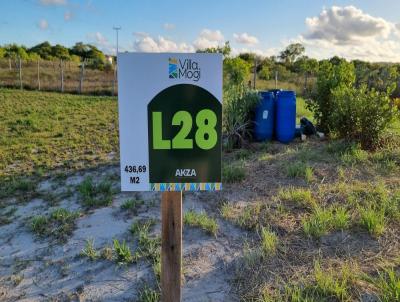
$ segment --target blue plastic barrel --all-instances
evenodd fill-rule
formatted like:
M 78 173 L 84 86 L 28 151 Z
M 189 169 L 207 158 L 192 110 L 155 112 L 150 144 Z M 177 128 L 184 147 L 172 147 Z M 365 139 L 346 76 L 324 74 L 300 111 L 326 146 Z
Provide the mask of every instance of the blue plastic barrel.
M 276 108 L 276 136 L 277 140 L 283 143 L 288 143 L 292 141 L 295 137 L 296 125 L 296 95 L 294 91 L 281 91 L 277 93 Z
M 272 92 L 263 91 L 259 93 L 261 98 L 260 104 L 256 107 L 255 112 L 255 118 L 254 123 L 255 121 L 254 131 L 255 139 L 258 141 L 272 140 L 274 128 L 275 108 L 274 95 Z

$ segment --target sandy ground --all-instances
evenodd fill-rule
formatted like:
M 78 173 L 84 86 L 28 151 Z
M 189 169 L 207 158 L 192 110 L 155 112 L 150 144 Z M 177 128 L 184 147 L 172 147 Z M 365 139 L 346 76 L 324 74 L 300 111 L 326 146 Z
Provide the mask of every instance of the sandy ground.
M 64 194 L 67 189 L 74 192 L 70 197 L 62 199 L 55 206 L 44 199 L 36 198 L 24 203 L 17 203 L 15 199 L 7 200 L 8 208 L 17 207 L 10 224 L 0 227 L 0 301 L 136 301 L 138 291 L 144 283 L 155 284 L 151 264 L 145 261 L 126 266 L 119 266 L 113 262 L 105 260 L 92 261 L 79 255 L 87 240 L 92 238 L 97 249 L 111 244 L 113 239 L 125 240 L 129 243 L 132 238 L 129 228 L 133 221 L 145 218 L 153 218 L 157 220 L 153 233 L 160 234 L 160 193 L 141 193 L 139 197 L 145 201 L 135 216 L 126 215 L 119 206 L 126 200 L 133 197 L 135 193 L 119 193 L 114 196 L 112 206 L 84 212 L 79 203 L 79 196 L 75 187 L 89 175 L 98 181 L 106 175 L 118 175 L 118 167 L 109 167 L 95 172 L 87 172 L 69 176 L 62 182 L 50 179 L 40 183 L 38 189 L 40 193 Z M 183 301 L 194 302 L 213 301 L 237 301 L 231 290 L 230 282 L 235 264 L 235 259 L 241 252 L 244 234 L 241 230 L 219 219 L 220 229 L 216 238 L 205 233 L 200 229 L 185 227 L 183 236 L 184 246 L 184 270 Z M 76 222 L 76 227 L 72 235 L 65 243 L 61 244 L 48 239 L 40 239 L 30 231 L 30 217 L 48 213 L 55 208 L 60 207 L 75 211 L 80 210 L 84 213 Z M 192 209 L 199 211 L 216 212 L 215 195 L 207 193 L 184 193 L 184 210 Z M 115 181 L 115 188 L 118 189 L 118 181 Z

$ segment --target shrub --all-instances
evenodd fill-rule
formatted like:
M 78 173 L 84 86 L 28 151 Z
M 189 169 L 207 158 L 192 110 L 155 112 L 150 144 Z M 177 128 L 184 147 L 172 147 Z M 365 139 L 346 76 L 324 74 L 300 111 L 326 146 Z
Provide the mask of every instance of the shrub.
M 234 85 L 239 85 L 243 84 L 245 80 L 249 78 L 250 72 L 250 66 L 247 62 L 242 59 L 238 57 L 234 58 L 226 58 L 224 61 L 224 74 L 228 83 Z
M 373 90 L 368 90 L 367 86 L 364 85 L 359 88 L 340 86 L 332 91 L 332 105 L 331 114 L 329 118 L 329 123 L 331 130 L 335 132 L 341 138 L 359 141 L 363 149 L 375 149 L 379 144 L 385 131 L 391 124 L 398 110 L 391 104 L 390 92 L 380 92 Z
M 314 114 L 319 129 L 328 134 L 331 128 L 330 122 L 333 121 L 330 119 L 331 113 L 334 108 L 334 105 L 332 99 L 332 90 L 339 86 L 346 87 L 352 87 L 355 81 L 355 70 L 354 65 L 343 60 L 341 60 L 339 64 L 335 65 L 328 61 L 324 61 L 320 63 L 319 70 L 317 77 L 316 89 L 307 103 L 308 107 Z
M 252 112 L 260 100 L 257 91 L 249 90 L 242 85 L 232 86 L 224 90 L 223 122 L 223 130 L 227 138 L 227 148 L 229 149 L 241 147 L 246 140 L 251 138 L 252 116 Z

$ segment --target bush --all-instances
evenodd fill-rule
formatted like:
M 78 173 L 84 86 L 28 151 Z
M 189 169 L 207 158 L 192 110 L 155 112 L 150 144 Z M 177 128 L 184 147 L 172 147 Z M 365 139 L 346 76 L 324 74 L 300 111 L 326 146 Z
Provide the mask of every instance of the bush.
M 360 141 L 362 149 L 374 149 L 379 145 L 385 130 L 389 127 L 395 116 L 397 109 L 391 105 L 390 92 L 379 92 L 374 89 L 370 90 L 364 85 L 359 88 L 355 88 L 343 86 L 338 87 L 332 91 L 332 105 L 331 114 L 328 120 L 331 128 L 341 138 Z
M 334 107 L 332 100 L 332 90 L 339 86 L 344 87 L 352 87 L 355 81 L 355 70 L 354 65 L 343 60 L 341 60 L 336 66 L 329 61 L 324 61 L 320 63 L 319 71 L 317 77 L 316 89 L 312 94 L 311 99 L 308 100 L 308 108 L 313 111 L 319 129 L 328 134 L 331 128 L 330 121 L 333 121 L 329 118 Z
M 237 86 L 232 86 L 225 90 L 224 94 L 223 119 L 223 128 L 228 140 L 228 149 L 237 148 L 242 146 L 245 140 L 251 138 L 252 118 L 252 113 L 255 107 L 260 101 L 257 91 L 249 90 L 242 85 Z
M 250 72 L 250 65 L 245 61 L 238 57 L 234 58 L 226 58 L 224 61 L 224 73 L 226 82 L 233 85 L 239 85 L 243 84 L 245 80 L 249 78 Z

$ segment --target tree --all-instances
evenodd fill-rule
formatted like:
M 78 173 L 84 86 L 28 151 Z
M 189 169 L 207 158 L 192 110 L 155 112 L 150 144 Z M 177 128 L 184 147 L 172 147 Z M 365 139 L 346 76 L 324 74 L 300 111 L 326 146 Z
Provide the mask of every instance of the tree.
M 0 47 L 0 58 L 3 58 L 4 57 L 6 52 L 4 48 Z
M 290 44 L 285 50 L 280 53 L 279 57 L 286 65 L 290 65 L 299 57 L 304 54 L 305 50 L 305 48 L 302 44 L 298 43 L 293 43 L 295 44 Z
M 19 46 L 16 44 L 9 44 L 4 47 L 5 53 L 4 57 L 5 56 L 7 58 L 11 58 L 13 59 L 20 58 L 24 60 L 29 58 L 28 54 L 25 47 L 23 46 Z
M 65 47 L 61 45 L 58 44 L 53 47 L 52 48 L 52 56 L 63 60 L 68 60 L 70 59 L 69 50 Z
M 231 49 L 229 41 L 226 41 L 224 45 L 225 46 L 220 46 L 209 48 L 196 50 L 197 53 L 219 53 L 223 54 L 224 58 L 229 56 L 231 52 Z
M 83 59 L 87 58 L 88 54 L 90 50 L 90 45 L 82 43 L 83 42 L 78 42 L 70 49 L 71 54 L 78 56 Z
M 45 42 L 39 44 L 29 49 L 29 52 L 32 53 L 37 53 L 42 59 L 47 60 L 51 60 L 52 58 L 53 53 L 51 44 L 49 42 L 45 41 Z
M 268 65 L 263 65 L 259 73 L 259 76 L 261 79 L 268 80 L 270 79 L 272 74 L 270 69 Z
M 224 61 L 224 76 L 225 80 L 231 84 L 235 85 L 239 85 L 244 83 L 244 81 L 248 79 L 250 75 L 250 65 L 245 61 L 238 57 L 234 58 L 226 58 Z

